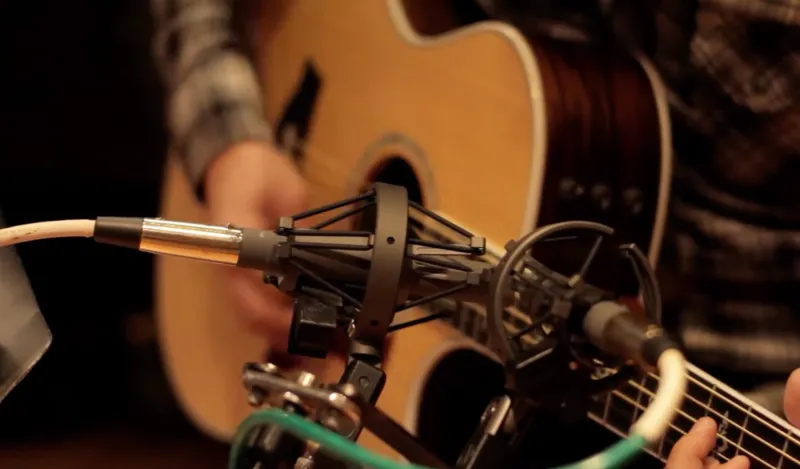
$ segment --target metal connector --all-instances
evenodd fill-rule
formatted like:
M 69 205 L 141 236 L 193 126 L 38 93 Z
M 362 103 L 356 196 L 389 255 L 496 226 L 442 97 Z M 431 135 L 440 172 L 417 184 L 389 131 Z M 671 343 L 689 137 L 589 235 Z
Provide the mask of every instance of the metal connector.
M 155 254 L 175 256 L 229 265 L 237 265 L 240 253 L 242 240 L 242 230 L 228 226 L 222 226 L 164 220 L 157 218 L 145 218 L 143 222 L 141 240 L 139 250 Z

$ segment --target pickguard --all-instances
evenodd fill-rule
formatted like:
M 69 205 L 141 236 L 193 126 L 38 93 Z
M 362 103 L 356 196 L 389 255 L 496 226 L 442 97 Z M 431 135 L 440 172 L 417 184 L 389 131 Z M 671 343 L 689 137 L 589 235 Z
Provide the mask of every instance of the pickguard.
M 305 143 L 311 131 L 320 91 L 322 87 L 322 78 L 317 68 L 311 60 L 306 60 L 302 77 L 294 93 L 278 119 L 275 131 L 277 143 L 299 163 L 302 163 L 305 156 Z

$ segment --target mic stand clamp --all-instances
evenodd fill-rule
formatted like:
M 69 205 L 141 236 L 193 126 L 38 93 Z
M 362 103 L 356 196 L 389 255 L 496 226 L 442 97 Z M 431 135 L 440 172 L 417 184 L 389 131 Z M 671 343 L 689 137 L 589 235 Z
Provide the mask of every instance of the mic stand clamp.
M 397 451 L 410 462 L 438 469 L 446 469 L 446 465 L 429 451 L 401 426 L 365 399 L 354 384 L 321 385 L 313 375 L 303 371 L 284 376 L 274 364 L 251 364 L 245 366 L 242 379 L 252 406 L 259 407 L 264 405 L 281 408 L 288 412 L 301 412 L 304 417 L 352 440 L 356 439 L 362 428 L 366 428 Z M 343 469 L 345 464 L 317 450 L 316 444 L 310 443 L 303 446 L 297 438 L 277 428 L 267 427 L 258 431 L 250 441 L 250 446 L 261 459 L 247 458 L 240 467 L 250 469 L 260 462 L 262 467 L 277 467 L 282 463 L 301 469 Z M 358 377 L 370 376 L 363 362 L 352 361 L 347 368 L 354 370 L 347 376 Z

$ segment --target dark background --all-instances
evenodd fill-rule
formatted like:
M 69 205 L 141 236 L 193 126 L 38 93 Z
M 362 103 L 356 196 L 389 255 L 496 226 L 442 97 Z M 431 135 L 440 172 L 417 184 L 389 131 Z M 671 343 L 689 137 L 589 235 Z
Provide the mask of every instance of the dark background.
M 93 217 L 100 215 L 151 216 L 157 215 L 162 168 L 167 150 L 162 91 L 150 53 L 151 23 L 147 0 L 102 0 L 42 1 L 0 1 L 0 203 L 9 225 L 55 219 Z M 41 455 L 50 453 L 60 467 L 73 467 L 65 454 L 97 453 L 92 459 L 77 459 L 82 467 L 108 466 L 112 455 L 124 459 L 147 459 L 149 454 L 186 454 L 183 467 L 195 467 L 202 459 L 217 467 L 224 467 L 224 447 L 212 445 L 193 433 L 172 399 L 161 366 L 155 340 L 128 341 L 127 324 L 134 318 L 138 324 L 152 324 L 152 258 L 146 255 L 75 239 L 23 245 L 18 248 L 41 308 L 54 334 L 53 346 L 41 362 L 0 407 L 0 467 L 56 467 Z

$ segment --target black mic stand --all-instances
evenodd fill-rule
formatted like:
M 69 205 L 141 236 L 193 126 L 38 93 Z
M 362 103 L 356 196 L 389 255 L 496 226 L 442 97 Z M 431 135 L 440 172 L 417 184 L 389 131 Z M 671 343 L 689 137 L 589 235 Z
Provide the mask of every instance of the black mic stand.
M 393 331 L 444 317 L 440 313 L 393 326 L 395 313 L 445 297 L 485 303 L 492 347 L 507 368 L 507 394 L 497 396 L 489 403 L 479 425 L 455 465 L 459 469 L 484 469 L 510 457 L 537 407 L 571 410 L 581 409 L 588 398 L 609 391 L 631 376 L 632 366 L 598 350 L 585 340 L 581 324 L 593 305 L 614 296 L 582 281 L 604 237 L 614 233 L 608 226 L 589 222 L 570 222 L 547 226 L 507 245 L 507 253 L 496 267 L 479 259 L 485 254 L 485 240 L 411 201 L 402 187 L 378 183 L 362 195 L 282 219 L 276 233 L 281 239 L 242 247 L 242 256 L 261 256 L 260 265 L 274 266 L 264 279 L 295 298 L 288 351 L 293 354 L 325 359 L 339 327 L 345 328 L 350 342 L 346 367 L 337 385 L 321 385 L 312 374 L 301 372 L 286 377 L 275 366 L 250 364 L 245 368 L 243 380 L 254 406 L 266 404 L 302 415 L 354 441 L 364 427 L 391 446 L 410 462 L 439 469 L 448 466 L 375 405 L 387 378 L 381 367 L 386 336 Z M 269 427 L 254 433 L 239 467 L 243 469 L 291 466 L 304 469 L 341 469 L 341 463 L 279 429 Z M 563 231 L 589 231 L 598 239 L 579 272 L 570 278 L 554 272 L 532 257 L 533 245 Z M 411 228 L 409 210 L 413 210 L 467 239 L 466 243 L 441 243 L 418 238 Z M 643 255 L 634 245 L 627 245 L 622 250 L 631 259 L 647 298 L 658 297 L 655 281 Z M 531 316 L 531 325 L 509 336 L 503 318 L 509 304 Z M 324 229 L 353 216 L 374 220 L 374 226 L 364 230 Z M 340 209 L 345 210 L 309 228 L 297 228 L 296 222 Z

